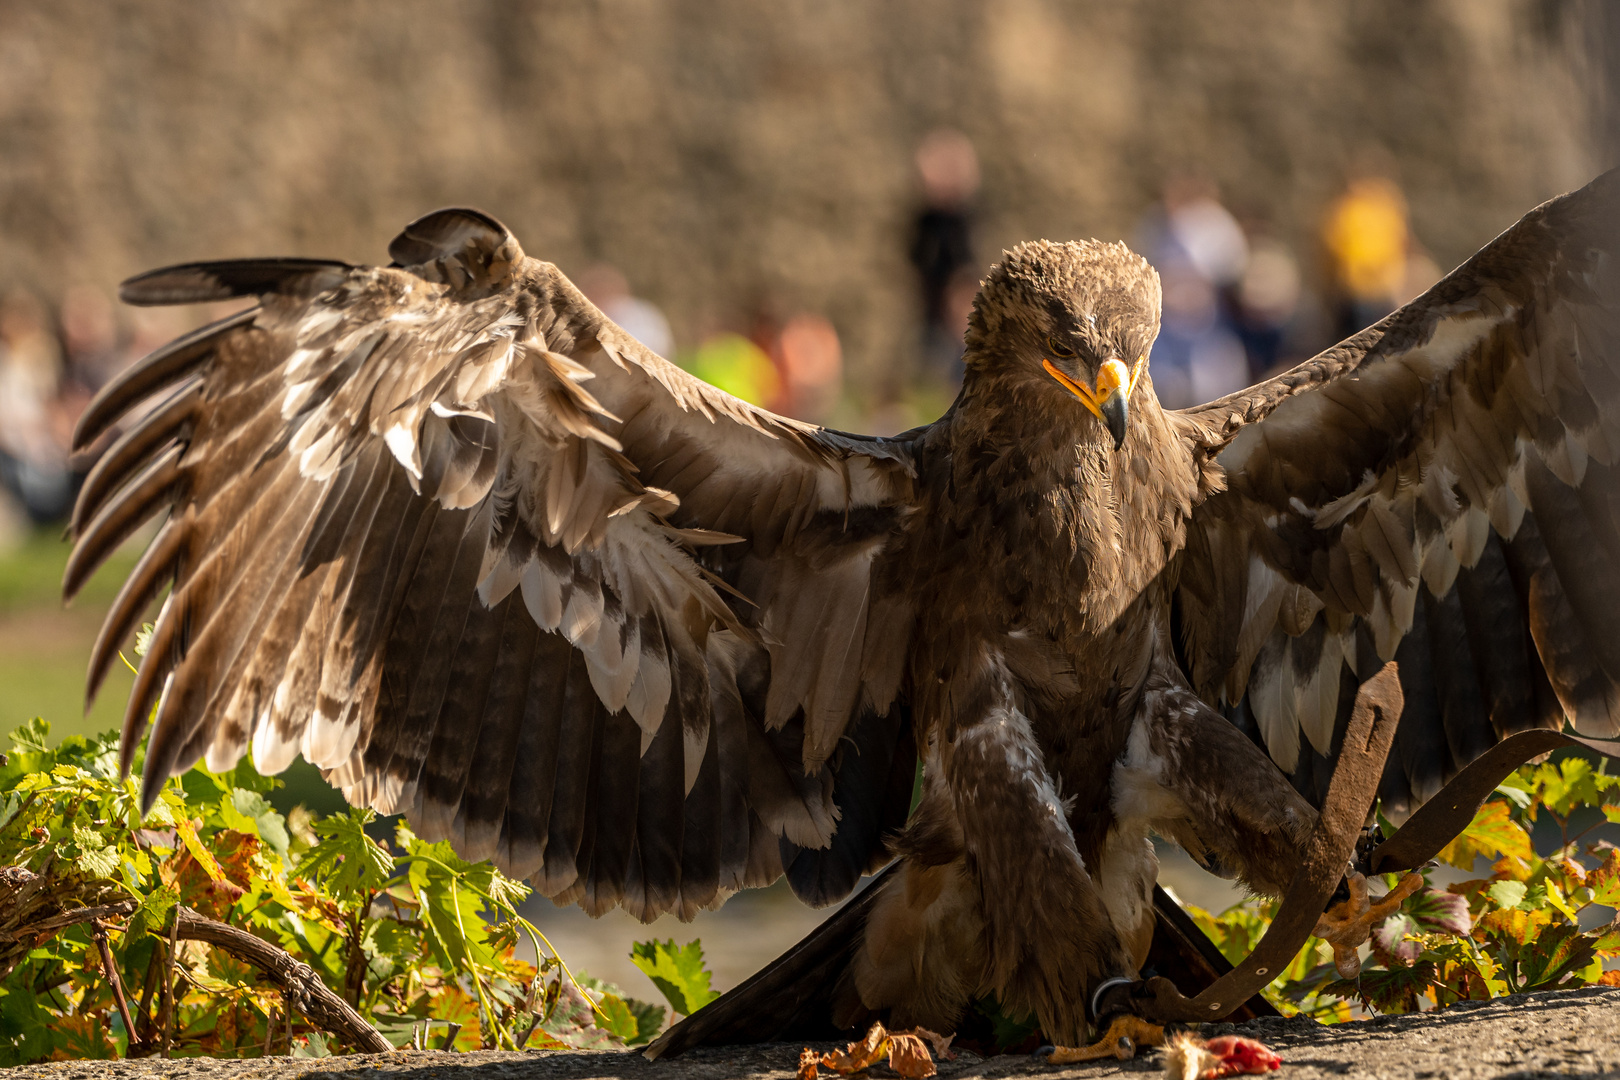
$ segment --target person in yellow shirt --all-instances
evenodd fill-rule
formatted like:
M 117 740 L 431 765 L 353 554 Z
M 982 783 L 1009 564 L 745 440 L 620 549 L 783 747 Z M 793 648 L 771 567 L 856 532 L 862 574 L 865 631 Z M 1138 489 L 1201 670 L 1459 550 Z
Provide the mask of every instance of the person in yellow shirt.
M 1406 200 L 1400 188 L 1386 176 L 1366 175 L 1352 179 L 1344 192 L 1331 204 L 1324 219 L 1321 237 L 1329 262 L 1333 290 L 1337 298 L 1336 327 L 1342 339 L 1389 313 L 1400 303 L 1406 283 L 1411 242 Z

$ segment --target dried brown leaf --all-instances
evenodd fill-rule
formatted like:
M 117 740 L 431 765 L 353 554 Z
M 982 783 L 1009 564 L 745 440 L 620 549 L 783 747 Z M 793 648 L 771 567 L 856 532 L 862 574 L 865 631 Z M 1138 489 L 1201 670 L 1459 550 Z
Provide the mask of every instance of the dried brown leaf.
M 909 1080 L 920 1080 L 934 1075 L 936 1070 L 928 1048 L 917 1034 L 890 1034 L 887 1042 L 889 1065 L 895 1072 Z
M 883 1057 L 889 1035 L 881 1023 L 874 1023 L 862 1040 L 849 1043 L 845 1049 L 823 1055 L 820 1064 L 845 1076 L 863 1071 Z
M 949 1035 L 942 1035 L 924 1028 L 919 1027 L 905 1033 L 918 1036 L 928 1045 L 935 1059 L 940 1060 L 955 1060 L 957 1054 L 951 1048 L 951 1044 L 954 1038 L 954 1033 Z

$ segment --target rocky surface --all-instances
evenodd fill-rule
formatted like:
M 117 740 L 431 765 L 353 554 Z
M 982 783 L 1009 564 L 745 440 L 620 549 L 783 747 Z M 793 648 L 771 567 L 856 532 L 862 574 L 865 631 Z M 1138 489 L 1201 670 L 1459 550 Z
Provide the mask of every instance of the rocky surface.
M 1458 1078 L 1620 1077 L 1620 989 L 1596 988 L 1518 996 L 1485 1003 L 1466 1003 L 1438 1013 L 1386 1017 L 1327 1027 L 1298 1018 L 1212 1026 L 1211 1033 L 1238 1033 L 1263 1040 L 1285 1063 L 1278 1080 L 1312 1080 L 1323 1077 L 1396 1078 Z M 320 1059 L 199 1060 L 55 1063 L 0 1071 L 9 1080 L 134 1080 L 153 1076 L 183 1080 L 311 1080 L 328 1076 L 337 1080 L 429 1080 L 717 1080 L 734 1077 L 786 1080 L 794 1075 L 798 1044 L 699 1050 L 674 1061 L 648 1062 L 637 1052 L 517 1053 L 412 1052 Z M 1076 1067 L 1049 1067 L 1022 1055 L 983 1059 L 965 1053 L 940 1068 L 944 1080 L 1033 1076 L 1061 1079 L 1160 1074 L 1161 1054 L 1151 1051 L 1132 1061 Z M 874 1076 L 894 1076 L 885 1067 L 875 1067 Z

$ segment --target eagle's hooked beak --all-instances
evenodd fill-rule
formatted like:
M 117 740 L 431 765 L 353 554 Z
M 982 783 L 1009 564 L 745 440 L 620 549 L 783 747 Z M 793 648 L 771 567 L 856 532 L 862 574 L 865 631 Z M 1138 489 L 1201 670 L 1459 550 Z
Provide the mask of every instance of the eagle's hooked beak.
M 1114 447 L 1117 451 L 1123 444 L 1128 422 L 1129 399 L 1142 366 L 1140 362 L 1134 372 L 1121 361 L 1113 358 L 1104 362 L 1099 370 L 1095 390 L 1090 389 L 1066 375 L 1049 360 L 1043 358 L 1043 368 L 1055 379 L 1074 394 L 1106 427 L 1114 439 Z

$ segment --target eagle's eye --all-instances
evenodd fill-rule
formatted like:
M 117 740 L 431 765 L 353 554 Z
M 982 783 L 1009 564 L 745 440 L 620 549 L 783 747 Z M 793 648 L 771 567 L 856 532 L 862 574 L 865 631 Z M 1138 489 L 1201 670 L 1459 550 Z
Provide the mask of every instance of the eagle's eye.
M 1054 337 L 1048 337 L 1047 342 L 1048 347 L 1053 354 L 1060 358 L 1072 358 L 1076 355 L 1074 351 L 1059 341 Z

